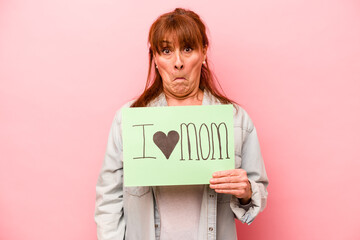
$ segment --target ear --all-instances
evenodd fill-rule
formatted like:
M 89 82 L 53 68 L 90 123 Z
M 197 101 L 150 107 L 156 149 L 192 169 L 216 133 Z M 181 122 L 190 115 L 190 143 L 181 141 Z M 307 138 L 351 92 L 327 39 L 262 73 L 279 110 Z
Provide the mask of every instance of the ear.
M 156 65 L 157 65 L 157 61 L 156 54 L 153 54 L 153 60 L 155 64 Z
M 203 54 L 206 55 L 208 46 L 206 44 L 203 48 Z
M 203 49 L 204 59 L 205 62 L 207 55 L 207 47 L 206 45 Z

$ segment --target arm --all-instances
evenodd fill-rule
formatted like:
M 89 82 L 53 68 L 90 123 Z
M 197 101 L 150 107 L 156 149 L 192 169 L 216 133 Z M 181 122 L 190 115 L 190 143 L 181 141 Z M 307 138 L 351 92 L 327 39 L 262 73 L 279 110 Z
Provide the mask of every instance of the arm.
M 255 218 L 266 206 L 267 194 L 266 188 L 268 184 L 268 181 L 265 169 L 255 128 L 253 127 L 248 133 L 243 143 L 241 155 L 242 160 L 241 169 L 237 169 L 215 172 L 212 179 L 210 181 L 210 187 L 214 189 L 217 193 L 231 194 L 233 195 L 231 199 L 230 206 L 236 217 L 244 223 L 250 224 Z
M 253 127 L 246 138 L 244 142 L 242 147 L 241 156 L 242 160 L 241 169 L 245 170 L 252 190 L 250 203 L 246 205 L 242 205 L 236 197 L 232 197 L 230 205 L 236 216 L 240 220 L 244 223 L 250 224 L 255 218 L 259 212 L 263 211 L 266 205 L 267 199 L 267 193 L 266 188 L 268 184 L 268 180 L 262 156 L 260 151 L 260 147 L 255 127 Z
M 97 181 L 96 190 L 96 198 L 95 221 L 97 225 L 97 234 L 99 240 L 124 239 L 125 231 L 125 224 L 123 206 L 123 174 L 122 151 L 121 128 L 121 123 L 117 114 L 114 119 L 111 128 L 108 140 L 106 152 L 102 168 Z

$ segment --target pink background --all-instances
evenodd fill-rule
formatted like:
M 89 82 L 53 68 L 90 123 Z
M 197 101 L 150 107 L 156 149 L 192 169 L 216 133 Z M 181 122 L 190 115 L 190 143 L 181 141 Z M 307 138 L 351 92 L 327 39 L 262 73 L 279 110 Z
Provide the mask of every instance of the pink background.
M 268 206 L 252 225 L 237 224 L 240 239 L 360 239 L 359 175 L 360 161 L 359 145 L 360 141 L 360 2 L 355 0 L 318 0 L 294 1 L 284 0 L 262 1 L 153 1 L 69 0 L 2 0 L 0 4 L 0 240 L 55 240 L 96 239 L 96 227 L 93 219 L 96 181 L 101 166 L 110 125 L 116 109 L 142 91 L 147 74 L 147 34 L 150 26 L 157 16 L 178 6 L 190 8 L 200 14 L 209 28 L 211 44 L 209 58 L 215 72 L 228 96 L 240 103 L 249 113 L 257 127 L 270 182 Z

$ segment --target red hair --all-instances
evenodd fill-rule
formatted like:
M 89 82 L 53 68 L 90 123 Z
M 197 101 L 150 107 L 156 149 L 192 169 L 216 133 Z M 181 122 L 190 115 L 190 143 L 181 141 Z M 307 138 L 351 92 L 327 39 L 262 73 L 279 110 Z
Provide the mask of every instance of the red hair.
M 153 57 L 155 52 L 160 54 L 162 41 L 169 35 L 174 35 L 179 43 L 181 47 L 190 46 L 196 49 L 203 50 L 208 47 L 209 43 L 206 33 L 206 27 L 198 15 L 192 11 L 180 8 L 176 8 L 174 11 L 161 15 L 152 25 L 149 32 L 148 42 L 150 46 L 149 49 L 149 66 L 147 80 L 144 91 L 130 107 L 145 107 L 153 100 L 163 92 L 162 78 L 158 71 L 154 68 Z M 213 95 L 222 103 L 227 104 L 234 103 L 218 90 L 215 82 L 216 80 L 210 69 L 206 58 L 204 65 L 203 63 L 201 70 L 199 87 L 203 90 L 205 89 Z

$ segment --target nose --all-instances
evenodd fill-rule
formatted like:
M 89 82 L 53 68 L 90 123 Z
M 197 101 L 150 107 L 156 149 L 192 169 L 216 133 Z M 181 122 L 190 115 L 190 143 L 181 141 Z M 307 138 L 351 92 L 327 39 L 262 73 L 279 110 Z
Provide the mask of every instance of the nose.
M 176 55 L 175 64 L 175 69 L 180 70 L 184 68 L 184 65 L 182 57 L 179 51 L 177 51 L 175 55 Z

